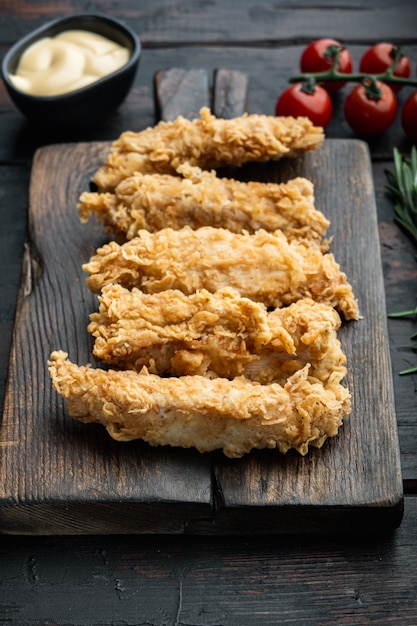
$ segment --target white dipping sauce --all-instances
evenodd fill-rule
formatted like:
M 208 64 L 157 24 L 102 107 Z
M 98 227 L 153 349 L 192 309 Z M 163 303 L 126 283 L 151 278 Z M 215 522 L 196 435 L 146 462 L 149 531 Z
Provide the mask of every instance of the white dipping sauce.
M 16 73 L 9 76 L 16 88 L 23 92 L 40 96 L 54 96 L 79 89 L 94 82 L 107 75 L 112 73 L 127 63 L 131 54 L 128 49 L 100 35 L 89 31 L 77 30 L 68 30 L 52 38 L 48 37 L 39 40 L 26 49 L 20 58 Z

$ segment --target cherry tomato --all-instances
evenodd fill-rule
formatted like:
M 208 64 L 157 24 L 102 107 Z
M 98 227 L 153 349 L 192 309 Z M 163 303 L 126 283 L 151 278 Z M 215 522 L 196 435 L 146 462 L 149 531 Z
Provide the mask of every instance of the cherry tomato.
M 329 70 L 332 66 L 333 61 L 331 56 L 327 55 L 326 51 L 329 46 L 334 45 L 343 48 L 342 44 L 336 40 L 329 38 L 323 38 L 314 41 L 307 46 L 303 52 L 300 61 L 300 65 L 302 73 L 315 73 Z M 351 73 L 353 66 L 351 56 L 347 49 L 343 49 L 339 55 L 337 70 L 344 73 Z M 321 85 L 329 92 L 334 92 L 342 88 L 345 84 L 344 82 L 334 81 L 328 81 Z
M 372 75 L 383 73 L 391 66 L 394 60 L 393 51 L 396 48 L 390 43 L 381 42 L 373 46 L 366 51 L 361 60 L 359 68 L 361 73 L 374 74 Z M 407 56 L 403 56 L 398 62 L 394 71 L 394 75 L 403 78 L 408 78 L 410 75 L 410 62 Z M 390 84 L 391 89 L 395 92 L 398 92 L 402 87 L 402 85 L 396 84 Z
M 284 91 L 278 99 L 276 103 L 275 112 L 276 116 L 304 116 L 309 118 L 314 125 L 324 127 L 328 124 L 332 116 L 333 107 L 331 99 L 328 93 L 321 86 L 316 85 L 313 93 L 304 92 L 302 83 L 296 83 Z
M 414 92 L 413 91 L 404 104 L 402 108 L 401 119 L 402 126 L 405 132 L 413 141 L 417 142 L 417 91 Z
M 346 119 L 348 123 L 354 131 L 360 135 L 373 135 L 383 133 L 393 122 L 397 112 L 398 106 L 395 94 L 389 86 L 381 82 L 376 82 L 376 86 L 380 89 L 381 93 L 380 99 L 376 99 L 369 97 L 364 85 L 362 83 L 353 88 L 346 99 L 344 111 Z

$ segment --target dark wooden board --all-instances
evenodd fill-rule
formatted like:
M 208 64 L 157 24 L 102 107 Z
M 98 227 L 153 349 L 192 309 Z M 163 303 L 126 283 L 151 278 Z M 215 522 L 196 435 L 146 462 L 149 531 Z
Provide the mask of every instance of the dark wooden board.
M 91 361 L 90 342 L 86 329 L 89 313 L 96 309 L 96 298 L 87 291 L 81 265 L 104 240 L 100 224 L 80 225 L 75 203 L 110 147 L 108 143 L 60 144 L 39 149 L 33 164 L 30 197 L 29 243 L 14 334 L 0 443 L 2 452 L 0 475 L 0 531 L 8 533 L 48 534 L 107 533 L 222 533 L 358 531 L 373 531 L 397 527 L 402 516 L 402 486 L 375 205 L 367 145 L 359 141 L 327 140 L 318 152 L 297 160 L 242 168 L 241 177 L 275 181 L 299 174 L 309 176 L 316 184 L 316 203 L 330 218 L 335 256 L 349 276 L 359 300 L 363 320 L 344 325 L 339 333 L 348 357 L 349 373 L 347 382 L 353 394 L 353 411 L 338 436 L 304 458 L 292 453 L 285 455 L 270 451 L 257 451 L 239 460 L 227 460 L 219 453 L 201 455 L 193 450 L 150 447 L 141 442 L 114 443 L 100 426 L 79 424 L 66 415 L 62 401 L 51 388 L 46 363 L 52 349 L 64 348 L 79 365 Z

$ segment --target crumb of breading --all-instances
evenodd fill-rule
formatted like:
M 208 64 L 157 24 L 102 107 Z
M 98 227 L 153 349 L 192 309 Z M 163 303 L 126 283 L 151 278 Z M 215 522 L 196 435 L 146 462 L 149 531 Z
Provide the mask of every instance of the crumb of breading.
M 206 107 L 200 110 L 200 118 L 191 121 L 179 116 L 176 120 L 168 122 L 163 121 L 140 132 L 126 131 L 114 142 L 105 162 L 94 175 L 93 180 L 99 191 L 111 191 L 124 179 L 136 172 L 147 174 L 162 173 L 175 174 L 180 164 L 187 163 L 206 169 L 214 169 L 227 165 L 234 165 L 238 166 L 251 161 L 266 161 L 279 159 L 284 156 L 293 157 L 305 152 L 315 150 L 321 145 L 324 139 L 323 128 L 315 126 L 307 117 L 284 117 L 252 114 L 230 119 L 215 118 Z
M 132 240 L 120 245 L 113 241 L 97 250 L 96 254 L 82 268 L 91 275 L 87 279 L 87 286 L 94 292 L 100 292 L 107 283 L 118 283 L 127 288 L 137 287 L 148 294 L 170 289 L 177 289 L 187 294 L 203 289 L 213 292 L 224 287 L 236 288 L 242 296 L 264 303 L 267 308 L 290 304 L 301 298 L 309 298 L 335 307 L 348 319 L 358 319 L 358 306 L 351 286 L 331 253 L 323 254 L 317 245 L 295 241 L 289 242 L 281 231 L 270 233 L 260 230 L 253 234 L 236 234 L 225 229 L 206 227 L 195 230 L 185 227 L 176 231 L 168 228 L 152 233 L 143 230 Z
M 261 385 L 239 377 L 232 380 L 194 376 L 163 378 L 146 372 L 103 370 L 71 363 L 63 351 L 52 352 L 48 365 L 54 388 L 66 401 L 67 410 L 71 416 L 83 422 L 94 422 L 103 424 L 114 439 L 121 441 L 141 439 L 153 446 L 166 445 L 197 448 L 201 453 L 221 449 L 229 458 L 240 457 L 254 448 L 277 448 L 284 453 L 293 448 L 303 455 L 307 453 L 310 446 L 321 447 L 327 438 L 336 435 L 344 419 L 350 412 L 350 394 L 340 383 L 332 381 L 325 385 L 318 381 L 310 381 L 308 374 L 308 365 L 291 376 L 283 386 L 278 384 Z

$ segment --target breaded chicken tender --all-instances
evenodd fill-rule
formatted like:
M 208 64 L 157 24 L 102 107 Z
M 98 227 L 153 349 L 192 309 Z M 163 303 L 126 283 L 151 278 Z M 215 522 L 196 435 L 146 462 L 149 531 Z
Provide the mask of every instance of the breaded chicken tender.
M 183 177 L 166 174 L 136 174 L 120 182 L 113 193 L 84 192 L 80 198 L 79 209 L 81 221 L 86 222 L 93 213 L 104 225 L 106 232 L 113 234 L 118 238 L 133 239 L 142 228 L 153 232 L 167 227 L 179 229 L 187 225 L 194 229 L 204 226 L 222 227 L 238 233 L 245 231 L 252 233 L 261 228 L 271 232 L 281 229 L 289 239 L 304 237 L 321 242 L 330 223 L 326 217 L 314 207 L 314 183 L 300 176 L 283 184 L 251 182 L 246 183 L 231 179 L 218 178 L 215 171 L 204 171 L 199 168 L 184 165 L 178 168 Z
M 342 322 L 334 308 L 306 299 L 269 313 L 263 304 L 241 297 L 237 291 L 227 287 L 212 294 L 205 289 L 188 296 L 177 290 L 168 290 L 155 294 L 146 294 L 135 288 L 130 291 L 118 285 L 108 285 L 103 289 L 98 312 L 91 314 L 88 330 L 95 338 L 92 354 L 102 362 L 120 369 L 135 369 L 139 371 L 145 366 L 150 373 L 161 375 L 200 375 L 212 377 L 234 378 L 242 375 L 262 383 L 277 382 L 283 384 L 288 377 L 307 363 L 312 364 L 309 374 L 325 382 L 338 375 L 340 380 L 346 375 L 345 360 L 336 332 Z
M 290 304 L 301 298 L 309 298 L 335 307 L 348 319 L 358 319 L 358 306 L 351 287 L 332 254 L 323 254 L 317 245 L 294 241 L 290 242 L 280 230 L 270 234 L 261 229 L 254 234 L 235 234 L 226 229 L 203 227 L 197 230 L 185 227 L 176 231 L 168 228 L 152 233 L 143 230 L 132 240 L 120 245 L 113 241 L 99 249 L 95 255 L 82 268 L 91 275 L 87 279 L 87 286 L 94 292 L 100 292 L 106 284 L 118 283 L 127 288 L 137 287 L 147 293 L 154 293 L 170 289 L 177 289 L 188 295 L 202 289 L 214 292 L 224 287 L 236 288 L 242 296 L 263 303 L 268 307 L 277 307 Z
M 322 144 L 324 137 L 323 128 L 314 126 L 307 117 L 281 117 L 252 114 L 230 119 L 215 118 L 206 107 L 200 111 L 200 118 L 190 121 L 181 116 L 170 122 L 161 122 L 140 132 L 125 131 L 112 145 L 111 151 L 104 164 L 93 177 L 93 181 L 101 192 L 113 190 L 124 179 L 137 172 L 145 174 L 175 174 L 180 164 L 187 163 L 205 169 L 214 169 L 228 165 L 240 165 L 252 161 L 263 161 L 276 160 L 284 156 L 293 157 L 305 152 L 315 150 Z
M 83 422 L 102 423 L 113 438 L 120 441 L 141 439 L 153 446 L 163 445 L 193 447 L 203 453 L 221 448 L 228 457 L 240 457 L 254 448 L 277 448 L 284 453 L 293 448 L 303 455 L 307 453 L 309 446 L 321 447 L 327 438 L 336 435 L 344 419 L 350 411 L 350 394 L 340 383 L 331 381 L 326 385 L 308 378 L 308 364 L 289 378 L 285 384 L 260 385 L 239 377 L 232 380 L 194 376 L 163 378 L 146 372 L 105 370 L 75 365 L 67 360 L 67 354 L 61 351 L 50 354 L 49 369 L 54 388 L 66 401 L 67 410 L 71 416 Z

